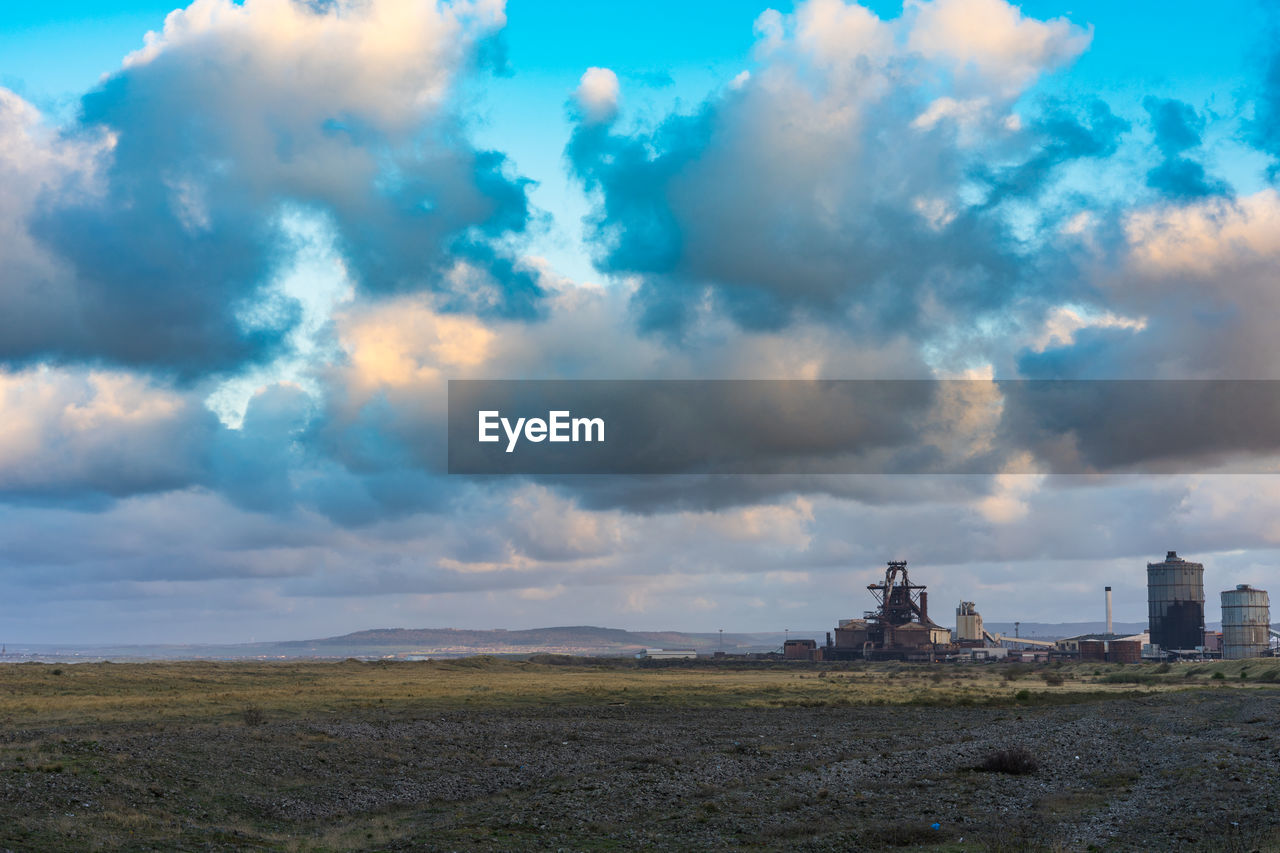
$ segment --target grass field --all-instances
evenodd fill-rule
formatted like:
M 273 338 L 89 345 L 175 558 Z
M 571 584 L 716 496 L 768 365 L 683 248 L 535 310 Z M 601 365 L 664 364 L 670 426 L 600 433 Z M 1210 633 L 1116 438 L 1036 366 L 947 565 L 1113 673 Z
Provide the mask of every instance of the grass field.
M 1137 838 L 1158 833 L 1185 849 L 1278 849 L 1275 784 L 1280 742 L 1270 743 L 1280 692 L 1280 661 L 1197 664 L 1168 667 L 1077 664 L 1064 666 L 867 664 L 783 665 L 678 664 L 643 667 L 632 661 L 500 660 L 476 658 L 433 662 L 154 663 L 0 666 L 0 847 L 13 850 L 100 849 L 712 849 L 878 849 L 922 845 L 935 849 L 1078 849 L 1143 849 Z M 1230 796 L 1226 810 L 1202 804 L 1175 820 L 1139 807 L 1143 796 L 1199 798 L 1209 789 Z M 984 757 L 1012 745 L 1029 752 L 1038 767 L 1024 776 L 976 773 Z M 1014 804 L 1026 825 L 997 817 Z
M 1018 665 L 822 664 L 723 665 L 683 664 L 642 667 L 628 661 L 553 664 L 480 658 L 436 662 L 344 662 L 240 663 L 191 662 L 0 666 L 0 721 L 9 726 L 62 724 L 71 726 L 136 721 L 183 720 L 213 724 L 236 722 L 244 708 L 251 705 L 278 718 L 377 708 L 382 710 L 612 703 L 653 704 L 675 707 L 762 707 L 921 704 L 947 705 L 1064 702 L 1202 687 L 1245 689 L 1280 684 L 1280 662 L 1233 662 L 1181 665 L 1162 672 L 1155 666 L 1084 664 L 1036 668 Z

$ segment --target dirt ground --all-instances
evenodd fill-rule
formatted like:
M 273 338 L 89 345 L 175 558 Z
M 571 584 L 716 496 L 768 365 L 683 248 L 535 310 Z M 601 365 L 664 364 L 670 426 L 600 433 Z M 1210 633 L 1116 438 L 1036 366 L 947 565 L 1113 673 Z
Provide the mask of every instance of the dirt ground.
M 863 671 L 851 702 L 799 702 L 805 691 L 829 699 L 838 674 L 779 672 L 786 703 L 758 701 L 778 694 L 767 685 L 713 703 L 692 687 L 688 696 L 637 693 L 649 675 L 631 670 L 602 676 L 630 680 L 616 691 L 570 692 L 582 672 L 520 668 L 546 681 L 546 693 L 511 702 L 502 685 L 517 673 L 500 667 L 447 688 L 444 670 L 390 668 L 398 678 L 435 680 L 434 692 L 398 695 L 374 681 L 336 701 L 312 682 L 289 703 L 244 704 L 253 688 L 230 688 L 223 678 L 271 681 L 268 696 L 290 673 L 225 665 L 215 670 L 146 670 L 149 699 L 127 690 L 109 697 L 88 670 L 52 676 L 48 667 L 0 676 L 0 848 L 16 851 L 103 849 L 458 850 L 762 849 L 767 850 L 1280 850 L 1280 689 L 1269 685 L 1242 690 L 1211 680 L 1191 689 L 1128 688 L 1119 694 L 1080 690 L 1069 702 L 1026 690 L 1020 699 L 989 671 L 970 688 L 985 704 L 918 701 L 922 687 L 898 704 L 874 704 L 877 682 L 900 689 L 903 672 Z M 159 686 L 176 682 L 175 698 L 205 682 L 224 705 L 167 703 Z M 373 665 L 320 664 L 320 680 L 367 679 Z M 1006 771 L 978 769 L 998 751 L 1026 750 Z M 920 681 L 937 689 L 955 684 L 934 675 Z M 82 687 L 68 688 L 65 676 L 81 677 Z

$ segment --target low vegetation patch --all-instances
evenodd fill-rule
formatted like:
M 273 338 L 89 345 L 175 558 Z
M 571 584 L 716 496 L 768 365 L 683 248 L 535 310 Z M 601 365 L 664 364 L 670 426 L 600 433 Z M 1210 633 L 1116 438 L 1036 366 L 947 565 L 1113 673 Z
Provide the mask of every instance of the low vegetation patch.
M 1033 754 L 1024 747 L 1013 747 L 1005 749 L 998 750 L 987 755 L 974 769 L 985 772 L 994 772 L 1015 775 L 1023 775 L 1035 773 L 1039 768 L 1039 763 Z

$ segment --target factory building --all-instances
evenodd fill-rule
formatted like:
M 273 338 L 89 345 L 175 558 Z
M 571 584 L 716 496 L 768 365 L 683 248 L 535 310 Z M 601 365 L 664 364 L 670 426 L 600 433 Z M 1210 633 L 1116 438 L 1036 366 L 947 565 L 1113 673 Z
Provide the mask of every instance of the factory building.
M 1145 633 L 1117 638 L 1113 633 L 1090 633 L 1056 640 L 1056 649 L 1061 652 L 1078 656 L 1079 660 L 1087 662 L 1140 663 L 1144 654 L 1150 651 L 1150 635 Z
M 984 633 L 982 617 L 976 610 L 975 602 L 961 602 L 956 610 L 956 626 L 955 641 L 962 643 L 975 643 L 982 644 L 984 640 Z
M 1147 564 L 1149 615 L 1149 629 L 1152 643 L 1167 651 L 1192 651 L 1203 644 L 1204 622 L 1203 564 L 1190 562 L 1178 557 L 1176 551 L 1169 551 L 1163 562 Z
M 1270 649 L 1270 618 L 1268 593 L 1264 590 L 1255 589 L 1245 583 L 1233 589 L 1221 592 L 1222 626 L 1222 655 L 1224 659 L 1241 659 L 1265 656 Z
M 783 651 L 783 660 L 814 661 L 823 661 L 822 649 L 818 647 L 816 641 L 812 639 L 789 639 L 784 642 Z

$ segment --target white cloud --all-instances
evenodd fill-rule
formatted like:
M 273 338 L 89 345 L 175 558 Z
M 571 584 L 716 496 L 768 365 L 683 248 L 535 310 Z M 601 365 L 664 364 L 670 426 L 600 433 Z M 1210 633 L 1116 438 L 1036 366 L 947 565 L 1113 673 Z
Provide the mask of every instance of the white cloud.
M 1043 476 L 1023 473 L 1003 473 L 996 477 L 996 488 L 992 494 L 978 502 L 977 509 L 983 518 L 995 525 L 1005 525 L 1026 519 L 1030 511 L 1028 500 L 1040 487 Z
M 619 84 L 616 74 L 608 68 L 592 67 L 584 72 L 574 93 L 574 97 L 586 120 L 591 123 L 606 123 L 612 121 L 617 114 L 619 102 Z
M 923 131 L 930 131 L 942 124 L 950 123 L 957 129 L 956 142 L 961 145 L 972 145 L 985 141 L 995 127 L 1003 127 L 1008 130 L 1007 122 L 993 123 L 990 113 L 992 107 L 990 98 L 985 96 L 966 99 L 959 99 L 949 96 L 941 96 L 932 101 L 911 123 L 912 128 Z
M 244 109 L 252 114 L 270 105 L 273 117 L 302 131 L 302 118 L 318 111 L 337 117 L 345 115 L 373 120 L 382 126 L 409 130 L 424 110 L 438 106 L 476 38 L 505 25 L 504 2 L 423 3 L 418 0 L 336 0 L 318 9 L 295 0 L 196 0 L 189 7 L 169 13 L 162 31 L 147 33 L 145 46 L 124 58 L 124 70 L 156 63 L 171 51 L 218 55 L 223 62 L 239 64 L 245 73 L 224 79 L 244 101 Z M 306 80 L 306 87 L 290 84 L 291 79 Z
M 1233 268 L 1247 267 L 1258 261 L 1273 263 L 1280 257 L 1280 193 L 1273 189 L 1266 189 L 1240 199 L 1210 198 L 1182 205 L 1169 204 L 1134 211 L 1126 217 L 1124 228 L 1132 262 L 1144 273 L 1152 276 L 1220 273 Z
M 832 65 L 852 62 L 860 58 L 880 63 L 893 49 L 893 37 L 890 25 L 883 21 L 872 11 L 856 3 L 847 4 L 839 0 L 810 0 L 798 7 L 795 14 L 795 36 L 798 46 L 822 65 Z
M 905 12 L 912 21 L 908 47 L 927 57 L 948 60 L 958 70 L 972 69 L 1010 91 L 1020 90 L 1042 73 L 1058 68 L 1072 61 L 1087 49 L 1092 39 L 1092 30 L 1079 27 L 1064 18 L 1042 21 L 1025 17 L 1017 6 L 998 0 L 909 0 Z
M 1098 311 L 1075 305 L 1059 305 L 1050 311 L 1039 334 L 1031 343 L 1031 349 L 1035 352 L 1041 352 L 1054 347 L 1066 347 L 1074 345 L 1077 332 L 1088 328 L 1119 329 L 1140 332 L 1147 328 L 1147 319 L 1143 317 L 1124 317 L 1109 311 Z
M 204 471 L 204 457 L 215 429 L 211 416 L 195 398 L 170 391 L 134 374 L 96 370 L 50 369 L 37 367 L 15 372 L 0 372 L 0 493 L 99 493 L 115 495 L 182 488 L 202 479 Z

